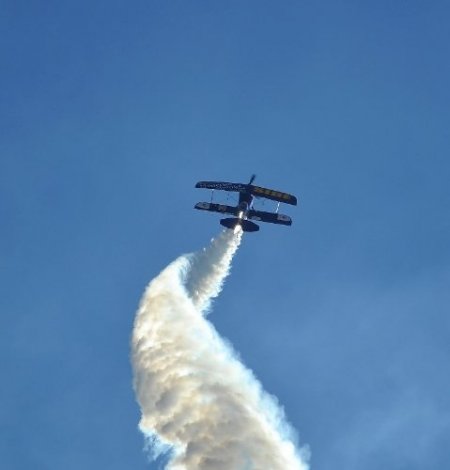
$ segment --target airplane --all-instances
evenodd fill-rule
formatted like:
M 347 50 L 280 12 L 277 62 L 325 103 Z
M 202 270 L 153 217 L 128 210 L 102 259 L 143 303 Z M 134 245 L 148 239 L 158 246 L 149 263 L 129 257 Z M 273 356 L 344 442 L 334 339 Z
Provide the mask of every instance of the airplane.
M 293 205 L 297 205 L 297 197 L 283 192 L 252 185 L 256 175 L 252 175 L 248 184 L 224 182 L 218 181 L 200 181 L 194 187 L 199 188 L 212 189 L 211 202 L 199 202 L 193 207 L 196 209 L 233 215 L 233 218 L 225 218 L 220 220 L 220 224 L 229 229 L 235 229 L 238 225 L 246 232 L 255 232 L 259 230 L 259 226 L 251 220 L 289 226 L 293 223 L 289 216 L 278 213 L 279 206 L 281 202 Z M 230 206 L 222 204 L 213 203 L 212 200 L 214 190 L 219 190 L 235 192 L 239 192 L 239 202 L 237 206 Z M 259 197 L 277 201 L 278 204 L 275 212 L 266 212 L 253 209 L 254 198 L 261 198 Z

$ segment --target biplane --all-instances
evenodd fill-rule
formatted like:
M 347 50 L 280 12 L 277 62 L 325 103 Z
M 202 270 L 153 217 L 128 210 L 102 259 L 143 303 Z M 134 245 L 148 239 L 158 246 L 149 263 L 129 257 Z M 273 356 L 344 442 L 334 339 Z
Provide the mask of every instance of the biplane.
M 195 209 L 232 215 L 232 218 L 224 218 L 220 220 L 220 224 L 230 229 L 235 229 L 238 225 L 246 232 L 254 232 L 259 230 L 259 226 L 254 221 L 290 226 L 293 223 L 290 217 L 278 212 L 280 203 L 284 203 L 293 205 L 297 205 L 297 199 L 293 195 L 278 191 L 253 185 L 255 175 L 252 176 L 248 184 L 223 182 L 219 181 L 200 181 L 194 187 L 199 188 L 212 189 L 211 202 L 200 202 L 195 205 Z M 231 206 L 213 202 L 213 194 L 215 190 L 234 192 L 239 193 L 239 201 L 237 206 Z M 253 203 L 255 198 L 263 198 L 276 201 L 278 202 L 275 212 L 267 212 L 253 209 Z

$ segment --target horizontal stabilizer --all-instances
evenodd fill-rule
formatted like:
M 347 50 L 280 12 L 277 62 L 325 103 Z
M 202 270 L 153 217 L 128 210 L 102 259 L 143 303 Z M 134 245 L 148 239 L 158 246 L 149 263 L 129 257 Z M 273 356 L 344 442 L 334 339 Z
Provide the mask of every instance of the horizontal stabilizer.
M 240 225 L 243 231 L 248 232 L 255 232 L 259 230 L 259 226 L 256 224 L 248 220 L 237 218 L 226 218 L 220 220 L 220 224 L 230 229 L 234 229 L 237 225 Z

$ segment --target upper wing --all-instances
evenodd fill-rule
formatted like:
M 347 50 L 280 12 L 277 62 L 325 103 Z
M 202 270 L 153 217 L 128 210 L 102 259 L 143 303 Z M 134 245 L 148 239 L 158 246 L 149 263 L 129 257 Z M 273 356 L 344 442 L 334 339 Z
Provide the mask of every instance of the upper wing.
M 271 223 L 285 225 L 292 225 L 292 219 L 286 215 L 278 213 L 267 212 L 252 210 L 248 211 L 247 218 L 253 220 Z
M 197 188 L 203 188 L 228 191 L 243 192 L 248 191 L 249 185 L 238 183 L 223 182 L 205 181 L 200 181 L 194 186 Z
M 209 211 L 229 214 L 237 216 L 238 212 L 238 208 L 236 207 L 213 203 L 203 202 L 199 202 L 194 206 L 196 209 Z
M 252 195 L 269 199 L 293 205 L 297 205 L 297 198 L 290 194 L 270 189 L 257 186 L 238 183 L 207 181 L 200 181 L 194 186 L 197 188 L 201 188 L 239 192 L 250 192 Z
M 293 205 L 297 205 L 297 198 L 294 196 L 287 193 L 282 192 L 270 189 L 257 186 L 249 185 L 249 188 L 252 194 L 255 196 L 263 197 L 269 199 Z

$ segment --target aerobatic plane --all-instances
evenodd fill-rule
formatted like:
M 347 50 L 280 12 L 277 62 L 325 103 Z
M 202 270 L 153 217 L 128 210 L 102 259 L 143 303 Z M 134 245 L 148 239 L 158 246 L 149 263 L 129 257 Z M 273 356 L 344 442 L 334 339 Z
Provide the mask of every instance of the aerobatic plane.
M 239 193 L 239 202 L 237 206 L 230 206 L 222 204 L 212 203 L 213 193 L 211 196 L 211 202 L 200 202 L 195 205 L 196 209 L 233 215 L 235 217 L 221 219 L 220 224 L 230 229 L 235 229 L 238 225 L 246 232 L 254 232 L 259 230 L 259 226 L 252 221 L 266 222 L 271 223 L 290 226 L 292 223 L 291 217 L 278 213 L 280 203 L 284 203 L 293 205 L 297 205 L 297 200 L 295 196 L 282 192 L 253 185 L 255 175 L 252 176 L 248 184 L 210 181 L 200 181 L 194 186 L 197 188 L 204 188 L 213 190 L 219 190 Z M 278 204 L 275 212 L 266 212 L 253 209 L 254 198 L 264 198 L 277 201 Z

